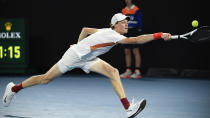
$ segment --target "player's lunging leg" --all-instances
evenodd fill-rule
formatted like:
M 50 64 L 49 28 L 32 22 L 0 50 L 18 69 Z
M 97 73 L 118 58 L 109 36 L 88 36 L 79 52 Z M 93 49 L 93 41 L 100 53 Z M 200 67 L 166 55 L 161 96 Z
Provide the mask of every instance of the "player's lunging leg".
M 9 106 L 10 103 L 14 95 L 22 89 L 28 87 L 33 86 L 39 84 L 46 84 L 53 80 L 55 78 L 61 75 L 62 74 L 59 69 L 56 63 L 47 73 L 41 75 L 33 76 L 27 79 L 19 84 L 16 85 L 12 82 L 10 82 L 7 86 L 2 100 L 3 104 L 5 107 Z
M 139 102 L 135 103 L 134 102 L 133 100 L 131 104 L 130 104 L 125 94 L 123 86 L 121 82 L 118 70 L 107 63 L 105 61 L 101 60 L 97 62 L 91 67 L 91 71 L 96 72 L 103 75 L 107 76 L 109 78 L 116 93 L 120 99 L 126 111 L 128 118 L 130 118 L 134 117 L 143 110 L 146 104 L 146 100 L 144 99 Z
M 29 87 L 34 85 L 41 84 L 47 84 L 55 78 L 61 75 L 62 74 L 59 69 L 57 64 L 56 64 L 46 73 L 41 75 L 33 76 L 29 78 L 22 82 L 23 89 L 24 88 Z

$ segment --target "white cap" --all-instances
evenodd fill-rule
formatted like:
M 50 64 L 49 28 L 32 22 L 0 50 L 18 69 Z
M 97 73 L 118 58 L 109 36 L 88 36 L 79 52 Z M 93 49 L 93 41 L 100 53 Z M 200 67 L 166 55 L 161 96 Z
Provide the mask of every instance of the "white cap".
M 118 22 L 126 19 L 129 20 L 130 20 L 130 18 L 121 13 L 117 13 L 112 17 L 111 22 L 112 27 L 113 26 Z

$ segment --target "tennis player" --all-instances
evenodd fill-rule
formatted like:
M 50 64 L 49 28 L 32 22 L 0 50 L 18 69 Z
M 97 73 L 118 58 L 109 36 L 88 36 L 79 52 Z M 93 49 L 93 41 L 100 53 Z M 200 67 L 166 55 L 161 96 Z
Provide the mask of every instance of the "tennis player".
M 67 50 L 63 56 L 49 71 L 44 74 L 33 76 L 29 78 L 17 85 L 12 82 L 8 83 L 2 100 L 4 107 L 8 107 L 14 95 L 20 91 L 21 89 L 40 84 L 47 84 L 54 79 L 62 74 L 75 68 L 79 68 L 83 69 L 87 73 L 91 72 L 90 71 L 98 73 L 103 75 L 109 78 L 114 90 L 121 101 L 126 111 L 128 118 L 134 117 L 143 110 L 146 104 L 146 100 L 144 99 L 136 103 L 130 103 L 127 98 L 124 91 L 120 78 L 118 70 L 106 62 L 96 56 L 102 55 L 107 52 L 114 46 L 119 43 L 135 43 L 140 44 L 148 42 L 154 40 L 164 38 L 162 39 L 169 40 L 171 36 L 169 33 L 157 33 L 145 35 L 141 35 L 137 37 L 128 38 L 122 35 L 127 32 L 128 28 L 128 22 L 129 18 L 121 13 L 117 13 L 112 17 L 111 22 L 111 28 L 100 29 L 90 28 L 83 28 L 79 36 L 78 43 L 73 45 Z

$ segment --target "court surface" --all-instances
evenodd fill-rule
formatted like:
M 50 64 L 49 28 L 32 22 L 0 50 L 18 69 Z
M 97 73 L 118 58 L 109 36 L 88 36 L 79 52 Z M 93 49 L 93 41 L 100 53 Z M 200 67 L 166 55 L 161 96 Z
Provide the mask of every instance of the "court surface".
M 58 78 L 47 85 L 41 85 L 30 87 L 19 92 L 8 108 L 4 108 L 0 102 L 0 118 L 126 118 L 126 114 L 120 101 L 117 96 L 116 96 L 108 79 L 102 76 L 89 74 L 91 75 L 65 75 Z M 144 77 L 140 80 L 136 80 L 122 79 L 126 94 L 130 102 L 133 97 L 137 99 L 147 98 L 147 107 L 135 118 L 210 118 L 210 80 L 205 80 L 181 78 L 166 78 Z M 0 76 L 0 96 L 2 97 L 7 83 L 11 81 L 18 84 L 29 76 Z

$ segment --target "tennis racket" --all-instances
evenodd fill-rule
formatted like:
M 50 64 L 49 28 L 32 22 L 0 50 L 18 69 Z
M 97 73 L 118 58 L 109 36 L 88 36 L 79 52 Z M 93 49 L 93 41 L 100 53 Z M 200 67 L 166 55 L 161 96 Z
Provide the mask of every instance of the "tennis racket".
M 194 42 L 205 42 L 210 41 L 210 26 L 202 26 L 202 27 L 192 30 L 192 31 L 185 34 L 179 35 L 173 35 L 172 34 L 171 39 L 184 39 Z

